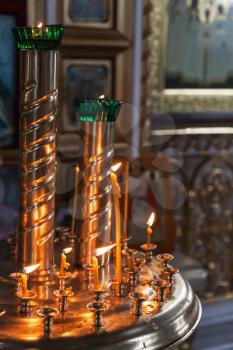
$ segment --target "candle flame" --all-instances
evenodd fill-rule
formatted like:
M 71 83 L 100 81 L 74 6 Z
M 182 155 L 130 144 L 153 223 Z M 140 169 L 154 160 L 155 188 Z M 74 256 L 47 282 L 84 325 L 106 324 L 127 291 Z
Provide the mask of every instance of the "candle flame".
M 33 272 L 34 271 L 39 268 L 40 264 L 41 263 L 38 264 L 24 267 L 23 271 L 24 271 L 25 274 L 29 274 Z
M 39 22 L 37 25 L 38 28 L 42 28 L 43 24 L 42 22 Z
M 65 254 L 69 254 L 72 250 L 73 248 L 72 247 L 68 247 L 68 248 L 63 249 L 63 253 Z
M 153 224 L 155 219 L 155 214 L 156 213 L 152 212 L 148 220 L 147 225 L 147 226 L 152 227 Z
M 101 95 L 100 97 L 99 95 L 99 99 L 104 99 L 105 97 L 105 95 Z
M 116 164 L 111 167 L 111 171 L 114 172 L 115 172 L 120 168 L 122 163 L 120 162 Z
M 94 255 L 97 256 L 103 255 L 104 254 L 111 250 L 112 248 L 116 246 L 115 242 L 114 244 L 111 244 L 107 246 L 103 247 L 102 247 L 95 249 Z

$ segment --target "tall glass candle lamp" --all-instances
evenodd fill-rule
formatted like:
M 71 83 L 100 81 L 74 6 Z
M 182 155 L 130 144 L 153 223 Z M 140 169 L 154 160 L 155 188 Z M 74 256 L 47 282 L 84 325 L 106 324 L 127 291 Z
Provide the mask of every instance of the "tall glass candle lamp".
M 105 244 L 109 244 L 110 240 L 111 217 L 112 211 L 112 190 L 110 176 L 110 169 L 112 164 L 115 120 L 116 121 L 122 102 L 110 99 L 98 98 L 100 99 L 88 99 L 77 101 L 77 117 L 80 127 L 80 133 L 83 144 L 83 157 L 81 161 L 82 182 L 81 186 L 81 206 L 80 204 L 81 218 L 77 237 L 76 250 L 76 263 L 81 266 L 91 264 L 94 251 L 97 247 Z
M 56 145 L 56 123 L 58 95 L 57 82 L 58 54 L 58 46 L 61 40 L 63 29 L 62 25 L 53 25 L 45 26 L 41 24 L 36 27 L 17 27 L 12 30 L 16 41 L 16 45 L 20 52 L 21 94 L 20 117 L 20 166 L 21 176 L 19 223 L 19 251 L 21 267 L 40 263 L 40 267 L 35 273 L 34 277 L 37 281 L 50 279 L 54 252 L 54 210 L 55 176 L 56 161 L 55 157 Z

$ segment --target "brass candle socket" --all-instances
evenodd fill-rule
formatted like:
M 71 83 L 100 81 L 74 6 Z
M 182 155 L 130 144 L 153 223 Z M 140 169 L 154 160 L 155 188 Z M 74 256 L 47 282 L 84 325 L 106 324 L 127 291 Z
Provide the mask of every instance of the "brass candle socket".
M 166 296 L 166 290 L 171 286 L 169 282 L 170 281 L 164 280 L 155 280 L 157 281 L 153 281 L 151 285 L 156 294 L 156 301 L 161 302 L 165 302 Z
M 26 294 L 25 295 L 21 292 L 23 291 L 21 290 L 17 292 L 16 295 L 20 300 L 20 309 L 19 311 L 21 315 L 26 316 L 30 314 L 31 310 L 31 308 L 30 301 L 36 298 L 36 293 L 32 291 L 28 290 Z
M 124 280 L 121 280 L 120 282 L 113 280 L 111 282 L 111 289 L 114 295 L 115 296 L 120 297 L 124 297 L 126 294 L 126 284 Z
M 142 306 L 144 302 L 148 300 L 148 296 L 146 294 L 142 293 L 134 293 L 134 292 L 129 294 L 129 298 L 133 301 L 133 315 L 137 316 L 141 316 L 142 314 Z
M 44 330 L 45 331 L 43 332 L 47 334 L 51 332 L 53 322 L 53 318 L 58 314 L 58 310 L 56 308 L 48 307 L 42 307 L 44 308 L 39 308 L 37 311 L 37 315 L 41 317 L 43 317 Z
M 88 310 L 89 310 L 92 312 L 94 317 L 93 324 L 96 327 L 101 327 L 103 324 L 103 320 L 102 318 L 103 312 L 107 310 L 109 306 L 106 302 L 99 302 L 95 301 L 88 304 L 87 305 Z
M 11 273 L 9 276 L 9 278 L 14 280 L 16 288 L 16 292 L 20 291 L 22 288 L 21 273 L 19 272 L 13 272 L 15 273 Z
M 174 258 L 173 255 L 172 255 L 168 253 L 163 253 L 165 254 L 160 254 L 156 256 L 156 258 L 160 263 L 162 268 L 165 269 L 168 267 L 168 263 Z
M 62 313 L 66 312 L 67 310 L 69 299 L 74 294 L 72 290 L 70 289 L 65 289 L 63 290 L 55 290 L 53 294 L 57 297 L 59 298 L 59 311 Z
M 146 257 L 146 262 L 149 263 L 152 261 L 153 256 L 153 252 L 157 247 L 157 245 L 152 243 L 146 243 L 140 246 L 141 250 L 145 253 Z
M 172 267 L 168 267 L 165 269 L 163 269 L 160 275 L 162 279 L 168 280 L 171 285 L 173 284 L 174 280 L 174 275 L 178 273 L 179 273 L 179 269 Z
M 132 292 L 137 285 L 139 281 L 139 278 L 140 272 L 136 267 L 135 271 L 129 270 L 131 269 L 126 268 L 125 270 L 127 274 L 127 281 L 130 292 L 131 290 Z
M 92 288 L 92 287 L 90 288 L 93 293 L 93 300 L 94 302 L 98 302 L 104 299 L 107 295 L 108 290 L 107 286 L 103 285 L 99 285 L 98 289 Z

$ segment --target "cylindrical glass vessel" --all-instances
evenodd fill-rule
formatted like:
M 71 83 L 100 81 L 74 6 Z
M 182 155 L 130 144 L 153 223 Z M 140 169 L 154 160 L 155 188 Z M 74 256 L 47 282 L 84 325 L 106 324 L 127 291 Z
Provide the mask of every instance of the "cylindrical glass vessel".
M 21 176 L 20 180 L 19 227 L 19 248 L 20 266 L 23 267 L 40 263 L 40 266 L 33 275 L 35 279 L 40 281 L 50 279 L 54 253 L 54 203 L 56 159 L 56 129 L 57 101 L 58 90 L 57 90 L 58 46 L 60 42 L 63 30 L 61 25 L 54 26 L 13 28 L 13 31 L 20 54 L 21 92 L 20 117 L 20 170 Z
M 102 246 L 110 242 L 110 236 L 112 209 L 112 191 L 110 177 L 110 169 L 112 164 L 115 121 L 121 106 L 122 102 L 114 100 L 103 99 L 91 99 L 89 100 L 83 100 L 78 102 L 77 111 L 77 115 L 80 125 L 80 132 L 83 145 L 83 157 L 80 165 L 82 173 L 80 210 L 81 214 L 81 219 L 78 227 L 76 247 L 76 262 L 80 267 L 91 263 L 95 248 Z

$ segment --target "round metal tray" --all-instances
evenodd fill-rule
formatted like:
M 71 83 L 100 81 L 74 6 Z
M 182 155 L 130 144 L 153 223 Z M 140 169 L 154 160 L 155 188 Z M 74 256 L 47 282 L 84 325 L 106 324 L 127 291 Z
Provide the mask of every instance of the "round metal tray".
M 188 338 L 197 326 L 201 316 L 201 305 L 199 299 L 193 292 L 189 284 L 178 274 L 175 278 L 175 282 L 169 300 L 159 306 L 157 302 L 148 301 L 144 304 L 142 316 L 138 318 L 132 315 L 128 296 L 122 298 L 110 296 L 111 307 L 103 314 L 103 327 L 96 330 L 92 324 L 92 315 L 85 306 L 92 300 L 92 294 L 83 280 L 84 272 L 80 270 L 74 272 L 71 282 L 74 294 L 70 299 L 68 311 L 63 315 L 58 315 L 54 320 L 52 331 L 49 335 L 43 335 L 43 320 L 36 313 L 37 308 L 44 305 L 57 306 L 57 301 L 53 296 L 53 290 L 58 289 L 56 285 L 45 286 L 47 285 L 32 286 L 37 293 L 38 299 L 32 302 L 33 308 L 31 317 L 23 317 L 19 315 L 18 310 L 19 301 L 14 294 L 14 285 L 7 283 L 1 283 L 0 294 L 0 303 L 6 310 L 6 314 L 0 318 L 0 349 L 27 349 L 34 350 L 38 349 L 75 350 L 93 349 L 110 350 L 134 350 L 145 349 L 150 350 L 169 349 Z M 149 266 L 145 266 L 141 278 L 142 285 L 137 289 L 152 294 L 153 290 L 145 283 L 156 275 L 157 266 L 155 261 Z M 108 273 L 105 268 L 101 273 L 105 278 Z

